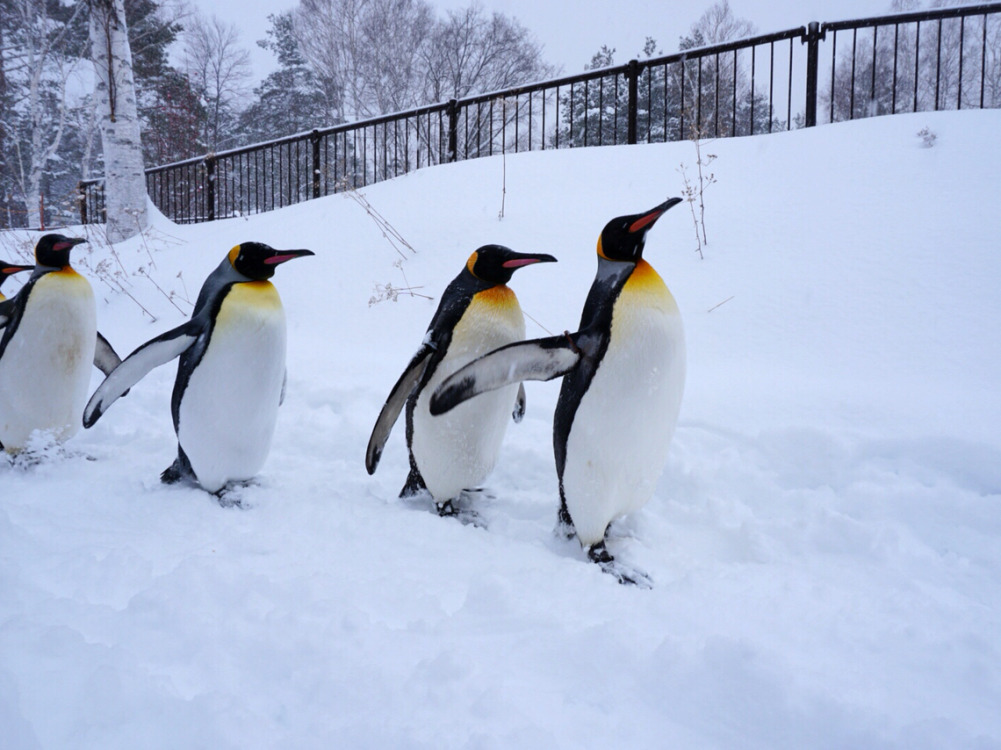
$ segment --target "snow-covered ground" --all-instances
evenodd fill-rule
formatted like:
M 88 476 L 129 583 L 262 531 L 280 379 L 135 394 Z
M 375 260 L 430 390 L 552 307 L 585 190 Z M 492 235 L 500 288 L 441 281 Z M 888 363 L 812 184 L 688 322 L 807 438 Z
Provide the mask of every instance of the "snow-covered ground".
M 396 499 L 407 468 L 403 424 L 397 425 L 375 477 L 364 472 L 365 444 L 384 399 L 422 337 L 441 291 L 476 246 L 492 242 L 558 256 L 560 262 L 520 270 L 513 279 L 533 337 L 574 328 L 595 268 L 595 239 L 608 218 L 649 208 L 682 190 L 681 164 L 695 175 L 692 143 L 508 155 L 503 219 L 501 157 L 427 169 L 362 191 L 366 199 L 418 251 L 403 260 L 359 202 L 338 195 L 259 216 L 181 228 L 159 218 L 150 233 L 109 249 L 89 227 L 93 242 L 73 251 L 97 290 L 99 327 L 122 354 L 182 321 L 202 281 L 232 245 L 249 239 L 318 253 L 280 268 L 275 276 L 289 319 L 289 391 L 260 484 L 244 491 L 246 509 L 224 509 L 199 489 L 161 486 L 157 477 L 176 452 L 168 407 L 175 366 L 155 370 L 96 424 L 35 466 L 0 464 L 0 745 L 6 750 L 41 748 L 905 748 L 1001 748 L 1001 385 L 1001 111 L 907 115 L 710 143 L 716 182 L 707 192 L 705 260 L 698 259 L 688 203 L 674 208 L 650 232 L 645 255 L 670 285 L 685 318 L 689 356 L 687 389 L 668 467 L 649 506 L 618 525 L 611 551 L 655 579 L 653 591 L 621 586 L 551 533 L 558 505 L 550 426 L 559 383 L 529 383 L 527 419 L 511 426 L 483 508 L 488 530 L 462 525 Z M 25 233 L 0 234 L 0 256 L 12 260 L 32 244 Z M 432 296 L 368 302 L 386 282 Z M 938 137 L 930 149 L 916 133 L 927 125 Z

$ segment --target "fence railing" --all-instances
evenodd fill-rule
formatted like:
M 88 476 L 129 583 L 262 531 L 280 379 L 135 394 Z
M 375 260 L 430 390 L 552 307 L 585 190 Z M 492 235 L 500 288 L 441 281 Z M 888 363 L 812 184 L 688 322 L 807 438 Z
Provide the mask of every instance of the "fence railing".
M 208 155 L 146 170 L 147 191 L 158 208 L 174 222 L 191 223 L 262 212 L 394 177 L 427 166 L 496 154 L 548 149 L 750 135 L 899 112 L 1001 107 L 1001 3 L 989 3 L 807 26 L 607 68 L 291 136 L 268 142 Z M 90 180 L 79 183 L 81 222 L 103 222 L 103 181 Z

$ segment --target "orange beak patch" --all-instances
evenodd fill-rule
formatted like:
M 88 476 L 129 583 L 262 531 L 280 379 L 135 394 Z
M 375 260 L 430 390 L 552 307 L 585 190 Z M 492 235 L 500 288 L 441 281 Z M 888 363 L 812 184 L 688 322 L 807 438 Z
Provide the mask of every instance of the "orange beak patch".
M 655 211 L 635 221 L 629 228 L 629 233 L 635 233 L 647 227 L 659 218 L 663 211 Z
M 502 265 L 505 268 L 516 268 L 521 267 L 539 262 L 539 259 L 529 258 L 525 258 L 521 259 L 514 259 L 503 262 Z

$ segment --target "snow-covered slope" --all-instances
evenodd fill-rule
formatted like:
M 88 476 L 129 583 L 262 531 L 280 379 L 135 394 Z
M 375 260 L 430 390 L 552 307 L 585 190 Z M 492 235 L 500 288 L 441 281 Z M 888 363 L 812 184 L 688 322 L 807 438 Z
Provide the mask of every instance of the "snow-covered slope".
M 707 249 L 699 260 L 688 203 L 675 208 L 650 232 L 645 255 L 670 285 L 686 321 L 689 379 L 671 457 L 653 502 L 618 526 L 611 550 L 655 579 L 653 591 L 622 587 L 551 533 L 558 505 L 550 429 L 558 383 L 529 383 L 527 419 L 511 427 L 483 509 L 488 530 L 461 525 L 395 499 L 408 467 L 402 425 L 397 425 L 375 477 L 364 472 L 364 445 L 384 399 L 421 339 L 441 291 L 476 246 L 492 242 L 557 256 L 560 262 L 521 270 L 511 282 L 529 316 L 529 337 L 575 328 L 594 269 L 597 232 L 612 216 L 642 211 L 681 191 L 680 163 L 695 175 L 691 143 L 508 155 L 504 219 L 500 219 L 504 166 L 500 157 L 428 169 L 363 190 L 364 197 L 418 252 L 401 257 L 358 201 L 337 195 L 257 217 L 184 228 L 159 219 L 151 232 L 109 250 L 99 239 L 74 251 L 97 291 L 99 328 L 123 354 L 183 320 L 203 279 L 233 244 L 249 239 L 318 253 L 277 270 L 289 322 L 289 392 L 259 485 L 244 491 L 246 510 L 224 509 L 197 489 L 160 486 L 157 475 L 175 457 L 169 405 L 174 366 L 157 369 L 90 429 L 35 466 L 0 464 L 0 747 L 6 748 L 696 748 L 1001 748 L 1001 251 L 1000 111 L 899 116 L 707 144 L 716 180 L 706 194 Z M 432 295 L 368 303 L 386 283 Z M 29 247 L 26 234 L 0 234 L 0 257 Z M 916 134 L 926 125 L 938 136 L 931 149 Z

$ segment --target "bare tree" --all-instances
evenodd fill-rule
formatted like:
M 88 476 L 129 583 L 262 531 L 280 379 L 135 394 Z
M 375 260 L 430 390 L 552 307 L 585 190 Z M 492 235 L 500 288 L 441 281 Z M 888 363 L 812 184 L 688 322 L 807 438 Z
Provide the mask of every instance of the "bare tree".
M 498 90 L 550 77 L 558 72 L 556 68 L 544 62 L 541 48 L 529 31 L 515 19 L 496 13 L 488 16 L 480 5 L 474 4 L 463 10 L 448 11 L 446 18 L 438 24 L 430 43 L 426 48 L 426 78 L 422 98 L 428 103 Z
M 309 67 L 316 75 L 327 94 L 325 98 L 331 108 L 326 116 L 333 122 L 342 122 L 355 115 L 360 99 L 361 74 L 359 57 L 356 53 L 361 47 L 361 15 L 370 0 L 301 0 L 292 17 L 293 34 L 298 44 L 298 50 Z
M 234 25 L 227 24 L 214 15 L 208 20 L 201 16 L 194 16 L 185 34 L 184 68 L 194 88 L 203 101 L 207 114 L 203 137 L 206 145 L 213 150 L 221 148 L 224 134 L 233 130 L 240 102 L 248 93 L 248 85 L 251 75 L 250 55 L 248 51 L 239 46 L 239 33 Z
M 105 189 L 108 239 L 117 242 L 137 234 L 148 222 L 143 156 L 128 32 L 122 0 L 89 0 L 91 52 L 95 70 L 95 97 L 102 138 L 105 167 Z
M 357 114 L 369 116 L 397 111 L 428 102 L 418 101 L 421 81 L 424 76 L 424 48 L 431 41 L 435 23 L 432 7 L 423 0 L 371 0 L 361 24 L 360 70 L 363 82 L 361 88 Z
M 515 20 L 498 13 L 488 14 L 477 3 L 463 10 L 448 12 L 444 19 L 436 19 L 428 0 L 301 0 L 293 15 L 296 41 L 304 59 L 337 104 L 334 121 L 361 118 L 468 95 L 486 92 L 545 78 L 557 71 L 543 62 L 540 47 L 525 28 Z

